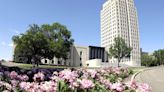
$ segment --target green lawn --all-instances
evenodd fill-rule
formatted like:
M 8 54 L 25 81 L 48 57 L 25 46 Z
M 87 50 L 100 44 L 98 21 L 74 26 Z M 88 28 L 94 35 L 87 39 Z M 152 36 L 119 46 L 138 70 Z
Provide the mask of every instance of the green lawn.
M 15 63 L 11 62 L 13 63 L 6 62 L 5 63 L 1 63 L 4 65 L 10 67 L 14 67 L 14 66 L 25 69 L 30 69 L 34 66 L 31 64 L 25 64 L 19 63 Z M 76 68 L 78 67 L 73 67 L 59 66 L 45 65 L 39 65 L 39 68 Z M 146 68 L 144 67 L 129 67 L 129 69 L 133 70 L 134 73 L 140 71 L 144 70 Z M 96 68 L 92 68 L 90 69 L 94 69 Z
M 56 66 L 44 65 L 39 65 L 39 68 L 68 68 L 64 66 Z M 34 65 L 28 64 L 20 64 L 18 67 L 26 69 L 31 69 L 33 66 Z
M 5 62 L 7 63 L 1 63 L 4 65 L 10 67 L 17 67 L 25 69 L 30 69 L 34 66 L 32 64 L 28 64 L 16 63 L 9 63 Z M 59 66 L 45 65 L 39 65 L 39 68 L 71 68 L 69 67 L 63 66 Z
M 146 67 L 129 67 L 129 69 L 133 70 L 134 73 L 144 70 Z

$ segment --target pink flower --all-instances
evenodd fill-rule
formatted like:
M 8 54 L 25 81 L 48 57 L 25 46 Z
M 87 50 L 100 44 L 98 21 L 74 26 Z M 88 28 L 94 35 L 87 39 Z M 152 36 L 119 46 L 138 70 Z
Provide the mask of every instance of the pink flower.
M 8 90 L 12 90 L 12 86 L 8 83 L 6 82 L 0 81 L 0 87 L 3 86 Z
M 44 74 L 42 72 L 38 72 L 38 73 L 34 75 L 33 80 L 36 81 L 43 81 L 44 79 Z
M 137 84 L 135 80 L 131 80 L 129 84 L 128 82 L 128 87 L 133 88 L 131 89 L 136 89 L 137 88 Z
M 18 79 L 21 81 L 26 81 L 30 78 L 26 75 L 18 75 Z
M 2 92 L 11 92 L 9 90 L 5 90 Z
M 71 84 L 75 87 L 79 87 L 79 83 L 75 82 L 74 82 Z
M 16 79 L 18 75 L 17 72 L 13 71 L 10 73 L 10 78 L 12 79 Z
M 60 77 L 53 75 L 55 76 L 50 77 L 50 79 L 57 82 L 58 81 L 62 79 L 60 78 L 58 78 Z
M 83 74 L 82 78 L 85 78 L 86 79 L 90 76 L 88 72 L 83 72 Z
M 113 71 L 115 74 L 120 74 L 121 72 L 121 68 L 114 68 Z
M 42 90 L 44 91 L 42 92 L 56 92 L 57 90 L 57 83 L 56 83 L 52 81 L 48 81 L 44 82 L 40 85 L 41 89 Z
M 66 70 L 64 70 L 59 73 L 59 77 L 71 83 L 78 77 L 78 75 L 76 71 L 72 71 L 68 69 Z
M 4 85 L 8 90 L 12 90 L 12 86 L 8 83 L 4 83 Z
M 88 72 L 89 72 L 91 77 L 94 78 L 96 77 L 97 72 L 94 70 L 88 70 Z
M 138 89 L 142 92 L 151 92 L 151 88 L 148 84 L 142 83 L 144 84 L 141 84 L 137 87 L 140 87 Z
M 110 89 L 112 85 L 109 80 L 107 80 L 101 77 L 100 79 L 100 83 L 104 85 L 107 89 Z
M 37 86 L 38 88 L 38 83 L 31 82 L 33 83 L 27 82 L 22 82 L 21 84 L 20 82 L 20 87 L 26 91 L 27 92 L 36 92 L 37 89 L 38 91 Z
M 44 81 L 46 82 L 41 82 L 40 84 L 35 82 L 29 83 L 31 82 L 21 82 L 20 84 L 20 88 L 26 91 L 27 92 L 56 92 L 57 90 L 57 83 L 52 81 Z
M 27 85 L 27 83 L 26 82 L 22 82 L 19 84 L 20 88 L 25 89 L 25 88 Z
M 70 88 L 74 89 L 79 87 L 79 83 L 78 82 L 74 82 L 70 84 Z
M 18 83 L 19 82 L 15 80 L 11 80 L 11 83 L 14 88 L 17 87 Z
M 93 88 L 95 86 L 93 82 L 90 80 L 86 79 L 82 79 L 81 83 L 80 81 L 81 87 L 82 88 L 86 89 Z
M 115 90 L 119 92 L 123 92 L 124 89 L 122 84 L 120 83 L 114 83 L 111 87 L 112 90 Z
M 58 74 L 59 73 L 55 71 L 56 72 L 52 72 L 54 73 L 52 74 L 57 76 Z
M 3 86 L 3 82 L 1 80 L 0 83 L 0 87 Z
M 36 88 L 36 86 L 39 84 L 27 82 L 21 82 L 20 84 L 20 88 L 26 91 L 27 92 L 35 92 Z
M 101 69 L 98 71 L 102 74 L 105 74 L 107 72 L 103 69 Z

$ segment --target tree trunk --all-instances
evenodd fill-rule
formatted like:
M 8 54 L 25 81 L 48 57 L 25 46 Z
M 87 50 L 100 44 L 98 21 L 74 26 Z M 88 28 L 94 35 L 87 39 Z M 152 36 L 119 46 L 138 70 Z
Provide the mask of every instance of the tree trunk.
M 121 59 L 120 61 L 120 58 L 118 58 L 118 67 L 120 67 L 119 62 L 120 64 Z
M 39 65 L 39 57 L 36 55 L 35 55 L 32 60 L 33 64 L 33 68 L 35 68 L 35 65 L 38 69 Z
M 39 65 L 40 59 L 38 55 L 36 55 L 35 59 L 36 57 L 36 62 L 35 60 L 37 67 L 38 69 Z
M 31 62 L 33 66 L 32 68 L 35 68 L 35 61 L 34 56 L 31 61 Z
M 39 66 L 39 64 L 37 60 L 37 69 Z

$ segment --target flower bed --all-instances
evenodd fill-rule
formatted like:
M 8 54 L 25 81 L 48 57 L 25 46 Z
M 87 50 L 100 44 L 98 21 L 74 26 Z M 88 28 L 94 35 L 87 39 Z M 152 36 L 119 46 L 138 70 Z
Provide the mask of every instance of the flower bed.
M 67 69 L 60 71 L 54 71 L 52 75 L 52 72 L 51 74 L 42 70 L 38 70 L 34 75 L 25 74 L 21 73 L 18 73 L 14 71 L 10 72 L 6 71 L 4 72 L 0 72 L 0 92 L 48 92 L 149 92 L 151 91 L 149 86 L 146 84 L 137 83 L 134 81 L 133 80 L 127 83 L 123 83 L 124 78 L 127 78 L 131 73 L 131 71 L 125 68 L 106 68 L 102 69 L 95 69 L 97 70 L 91 69 L 75 69 L 69 70 L 71 69 Z M 31 72 L 33 71 L 29 71 L 27 72 Z M 48 73 L 48 77 L 47 75 Z

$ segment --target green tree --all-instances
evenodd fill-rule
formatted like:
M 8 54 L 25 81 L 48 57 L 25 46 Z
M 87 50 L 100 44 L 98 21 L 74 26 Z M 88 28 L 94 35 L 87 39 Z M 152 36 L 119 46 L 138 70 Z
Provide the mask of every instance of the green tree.
M 155 50 L 153 54 L 157 60 L 158 65 L 160 65 L 164 64 L 164 50 L 162 49 L 156 51 Z
M 53 23 L 52 25 L 46 24 L 42 25 L 43 32 L 44 32 L 49 39 L 55 42 L 55 52 L 56 50 L 55 55 L 57 59 L 58 57 L 59 63 L 61 58 L 62 59 L 66 60 L 68 57 L 68 52 L 69 52 L 72 45 L 74 41 L 71 37 L 71 33 L 67 28 L 67 27 L 62 25 L 58 23 Z
M 36 63 L 38 67 L 39 64 L 41 59 L 43 58 L 47 58 L 51 60 L 56 56 L 58 58 L 62 58 L 66 59 L 67 55 L 68 51 L 69 53 L 70 48 L 73 43 L 73 39 L 71 39 L 71 32 L 67 30 L 68 29 L 64 26 L 58 23 L 54 23 L 53 25 L 45 24 L 41 26 L 39 26 L 35 24 L 29 27 L 29 29 L 23 34 L 16 36 L 13 37 L 13 40 L 16 45 L 14 53 L 14 59 L 19 62 L 33 63 L 35 65 Z
M 13 40 L 16 45 L 14 53 L 14 57 L 15 59 L 19 57 L 20 59 L 18 62 L 22 62 L 20 61 L 21 60 L 29 59 L 27 61 L 31 63 L 35 66 L 36 63 L 37 66 L 37 68 L 39 64 L 41 59 L 44 58 L 52 59 L 53 57 L 51 55 L 49 56 L 50 53 L 53 54 L 55 53 L 55 51 L 53 47 L 54 45 L 55 47 L 55 43 L 51 42 L 46 36 L 45 37 L 41 29 L 38 25 L 32 25 L 25 33 L 18 36 L 14 36 L 13 39 Z M 22 59 L 23 58 L 25 59 Z
M 154 56 L 146 54 L 142 54 L 144 55 L 141 55 L 141 65 L 144 66 L 148 66 L 146 67 L 153 66 L 157 66 L 157 61 L 154 57 Z
M 126 45 L 125 40 L 120 37 L 116 37 L 114 40 L 115 42 L 109 49 L 109 55 L 112 57 L 117 58 L 118 62 L 118 66 L 119 68 L 119 64 L 123 58 L 130 58 L 130 54 L 132 50 L 132 48 L 127 46 L 127 43 Z

